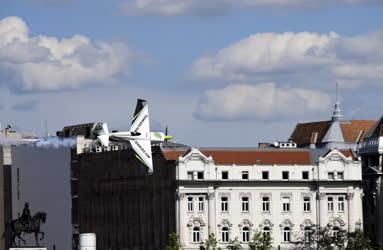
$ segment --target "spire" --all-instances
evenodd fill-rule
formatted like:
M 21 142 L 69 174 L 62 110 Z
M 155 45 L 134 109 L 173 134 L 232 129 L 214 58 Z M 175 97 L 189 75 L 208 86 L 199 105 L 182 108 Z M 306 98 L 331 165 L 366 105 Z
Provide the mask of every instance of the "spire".
M 338 90 L 338 83 L 336 83 L 336 101 L 335 106 L 332 117 L 332 121 L 341 121 L 343 119 L 343 115 L 341 114 L 341 110 L 340 106 Z

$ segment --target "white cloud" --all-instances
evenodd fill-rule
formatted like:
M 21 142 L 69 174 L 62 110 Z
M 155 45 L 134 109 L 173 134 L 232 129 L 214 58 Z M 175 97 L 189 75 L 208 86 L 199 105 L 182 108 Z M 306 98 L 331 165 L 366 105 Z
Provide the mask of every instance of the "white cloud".
M 380 84 L 383 79 L 383 32 L 377 32 L 355 37 L 343 37 L 333 32 L 326 34 L 303 32 L 295 33 L 288 32 L 284 33 L 259 33 L 251 36 L 209 55 L 205 55 L 196 61 L 190 72 L 192 78 L 207 80 L 213 79 L 235 81 L 247 81 L 251 80 L 276 81 L 281 79 L 285 82 L 308 82 L 321 84 L 337 82 L 362 82 Z
M 221 89 L 206 91 L 205 95 L 200 101 L 194 114 L 195 117 L 202 120 L 222 120 L 226 121 L 237 120 L 276 120 L 304 116 L 311 116 L 328 110 L 331 99 L 327 94 L 322 92 L 296 88 L 285 89 L 276 87 L 275 83 L 264 83 L 255 85 L 237 84 L 227 86 Z
M 25 22 L 18 17 L 8 17 L 0 21 L 0 83 L 8 85 L 12 89 L 16 91 L 54 91 L 64 89 L 75 89 L 94 84 L 111 84 L 116 76 L 125 72 L 129 67 L 129 63 L 131 52 L 126 46 L 116 43 L 95 42 L 84 36 L 78 35 L 68 38 L 59 39 L 55 37 L 41 36 L 30 36 L 28 28 Z
M 315 8 L 332 5 L 347 4 L 353 5 L 360 4 L 381 4 L 381 0 L 299 0 L 128 0 L 121 5 L 120 8 L 123 13 L 130 15 L 145 15 L 168 16 L 195 15 L 219 15 L 227 13 L 235 9 L 242 8 L 257 7 L 280 8 Z

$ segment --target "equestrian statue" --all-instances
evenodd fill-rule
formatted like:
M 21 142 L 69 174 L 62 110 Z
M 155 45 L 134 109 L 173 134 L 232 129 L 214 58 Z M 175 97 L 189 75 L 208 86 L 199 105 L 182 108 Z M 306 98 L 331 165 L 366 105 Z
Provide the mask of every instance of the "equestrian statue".
M 12 246 L 17 246 L 16 241 L 16 237 L 22 241 L 25 246 L 26 242 L 21 236 L 25 234 L 29 234 L 34 233 L 37 247 L 39 243 L 44 237 L 44 232 L 40 231 L 40 227 L 41 223 L 46 223 L 46 212 L 38 212 L 32 217 L 29 207 L 29 203 L 27 202 L 24 207 L 23 212 L 21 217 L 15 220 L 11 221 L 6 224 L 5 231 L 2 237 L 4 238 L 6 234 L 11 233 Z M 37 237 L 41 235 L 40 239 Z

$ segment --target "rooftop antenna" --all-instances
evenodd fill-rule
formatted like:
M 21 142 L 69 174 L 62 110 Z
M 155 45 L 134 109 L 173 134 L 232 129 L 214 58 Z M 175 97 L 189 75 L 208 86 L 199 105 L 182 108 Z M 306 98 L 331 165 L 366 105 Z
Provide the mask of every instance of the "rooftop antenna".
M 48 127 L 47 120 L 45 120 L 45 137 L 48 137 Z

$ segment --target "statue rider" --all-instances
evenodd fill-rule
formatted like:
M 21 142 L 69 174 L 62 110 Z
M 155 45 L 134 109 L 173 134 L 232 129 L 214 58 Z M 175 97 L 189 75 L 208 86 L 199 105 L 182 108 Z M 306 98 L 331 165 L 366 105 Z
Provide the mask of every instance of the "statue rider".
M 23 210 L 21 218 L 22 220 L 22 224 L 27 227 L 27 232 L 31 231 L 30 230 L 31 216 L 31 215 L 29 207 L 29 203 L 27 202 L 26 202 Z

